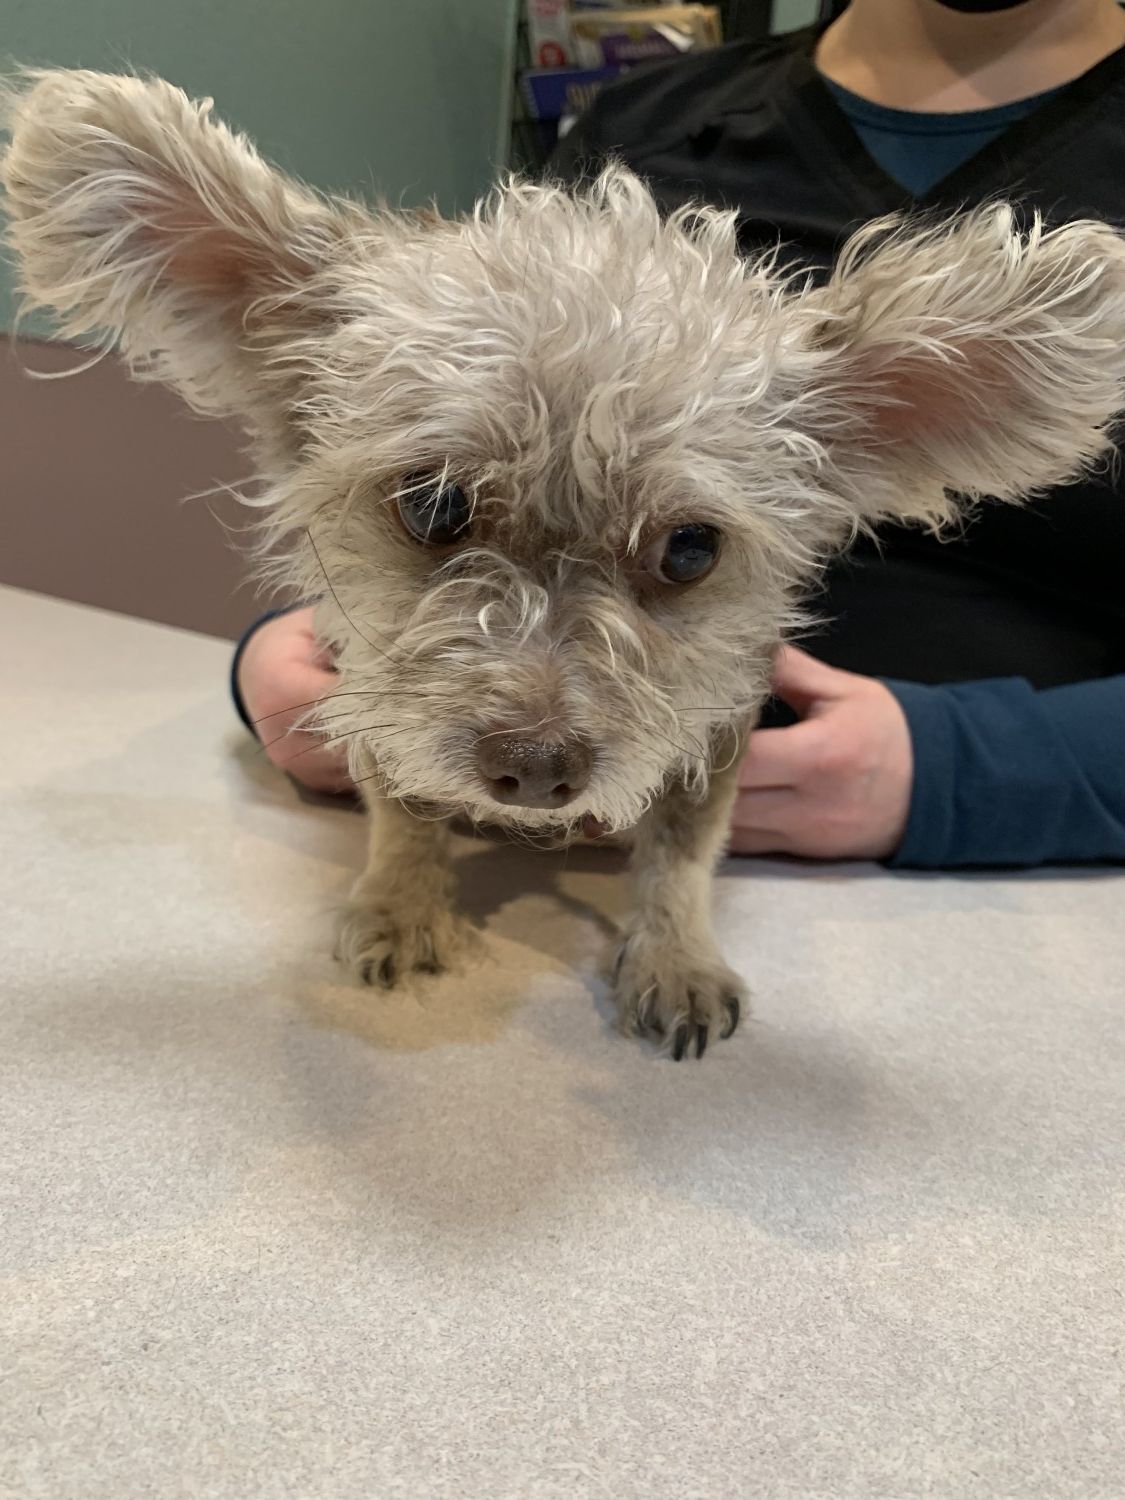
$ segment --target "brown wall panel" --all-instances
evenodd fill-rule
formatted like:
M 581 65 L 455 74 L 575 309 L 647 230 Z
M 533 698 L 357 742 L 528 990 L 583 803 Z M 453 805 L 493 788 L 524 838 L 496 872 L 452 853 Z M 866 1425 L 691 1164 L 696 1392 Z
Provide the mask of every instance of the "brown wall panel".
M 235 636 L 259 609 L 247 569 L 225 527 L 245 527 L 251 514 L 226 493 L 188 499 L 221 483 L 237 483 L 251 471 L 237 432 L 221 423 L 198 418 L 165 389 L 131 383 L 118 359 L 110 357 L 65 379 L 37 380 L 28 371 L 53 373 L 80 368 L 87 356 L 63 344 L 7 339 L 0 346 L 0 582 L 220 636 Z

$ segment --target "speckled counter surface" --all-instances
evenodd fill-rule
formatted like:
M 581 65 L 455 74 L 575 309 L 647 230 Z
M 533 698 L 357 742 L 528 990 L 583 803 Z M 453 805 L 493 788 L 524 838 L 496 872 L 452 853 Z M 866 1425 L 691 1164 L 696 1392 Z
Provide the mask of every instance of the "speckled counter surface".
M 755 989 L 756 1019 L 699 1064 L 674 1065 L 614 1035 L 599 973 L 602 948 L 627 899 L 617 853 L 590 849 L 555 857 L 465 841 L 459 858 L 466 901 L 488 932 L 488 963 L 400 998 L 360 992 L 331 963 L 331 909 L 362 857 L 363 827 L 356 813 L 307 803 L 248 746 L 225 701 L 226 643 L 0 590 L 4 722 L 0 793 L 0 1494 L 26 1500 L 527 1500 L 971 1496 L 1094 1500 L 1125 1495 L 1125 878 L 1107 872 L 966 878 L 892 876 L 873 868 L 731 863 L 717 892 L 724 948 Z

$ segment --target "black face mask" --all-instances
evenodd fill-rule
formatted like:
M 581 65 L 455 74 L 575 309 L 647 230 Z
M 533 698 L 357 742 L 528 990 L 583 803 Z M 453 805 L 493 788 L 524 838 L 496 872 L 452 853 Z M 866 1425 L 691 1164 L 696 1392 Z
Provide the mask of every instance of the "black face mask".
M 1014 8 L 1027 2 L 1027 0 L 936 0 L 947 8 L 964 13 L 988 13 L 997 12 Z

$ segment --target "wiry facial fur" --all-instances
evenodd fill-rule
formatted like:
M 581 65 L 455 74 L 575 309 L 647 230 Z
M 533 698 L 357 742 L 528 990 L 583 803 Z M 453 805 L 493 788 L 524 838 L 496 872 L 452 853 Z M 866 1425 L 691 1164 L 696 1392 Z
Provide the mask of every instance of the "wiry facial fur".
M 1063 480 L 1107 454 L 1125 374 L 1125 249 L 1112 229 L 1093 223 L 1021 230 L 1009 208 L 991 205 L 945 225 L 872 224 L 848 244 L 828 285 L 813 290 L 737 253 L 735 214 L 695 207 L 662 219 L 641 181 L 619 166 L 579 193 L 511 180 L 458 222 L 322 198 L 268 168 L 249 145 L 167 83 L 85 73 L 44 73 L 8 97 L 12 143 L 2 164 L 12 235 L 29 301 L 57 309 L 64 333 L 110 332 L 140 378 L 170 382 L 199 410 L 242 418 L 268 482 L 259 499 L 264 567 L 301 596 L 323 598 L 319 627 L 338 649 L 342 692 L 321 711 L 325 728 L 348 744 L 354 770 L 411 802 L 505 822 L 476 775 L 471 747 L 480 732 L 541 726 L 588 741 L 597 756 L 589 786 L 564 812 L 515 810 L 520 827 L 559 827 L 589 816 L 615 830 L 634 824 L 670 787 L 704 795 L 714 755 L 764 699 L 772 656 L 827 558 L 880 518 L 941 524 L 955 512 L 951 492 L 1014 499 Z M 473 538 L 450 553 L 418 546 L 396 520 L 396 494 L 420 472 L 448 475 L 473 496 Z M 718 566 L 702 582 L 678 589 L 646 582 L 638 561 L 654 537 L 685 521 L 716 525 L 726 539 Z

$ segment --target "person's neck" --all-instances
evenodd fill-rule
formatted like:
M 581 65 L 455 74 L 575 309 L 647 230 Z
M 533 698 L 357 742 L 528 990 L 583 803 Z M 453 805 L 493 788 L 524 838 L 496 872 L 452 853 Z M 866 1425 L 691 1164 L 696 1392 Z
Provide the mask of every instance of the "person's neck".
M 1012 9 L 993 13 L 961 13 L 932 0 L 854 0 L 823 35 L 816 50 L 816 66 L 824 76 L 863 97 L 889 107 L 926 112 L 960 112 L 1004 104 L 1058 87 L 1081 75 L 1125 43 L 1125 11 L 1113 0 L 1028 0 Z

